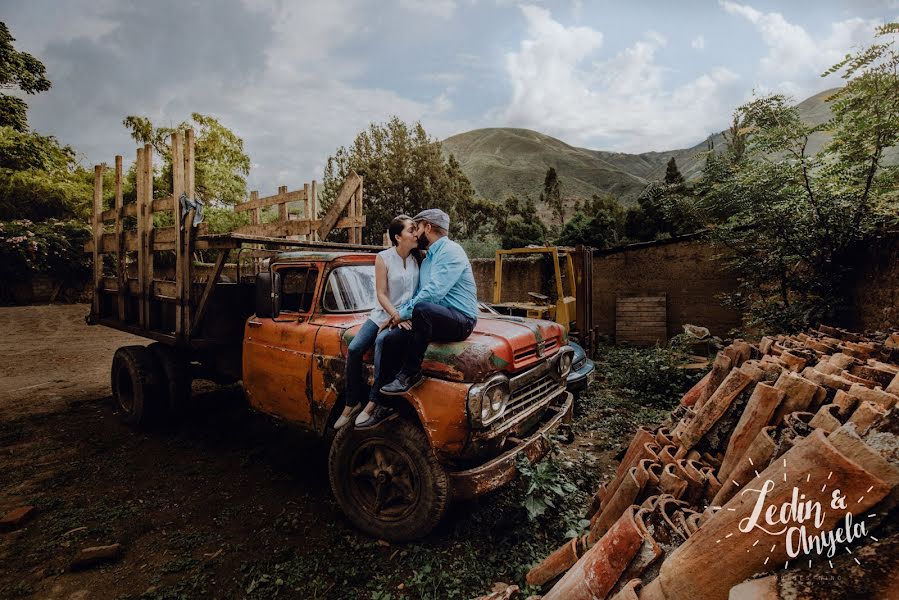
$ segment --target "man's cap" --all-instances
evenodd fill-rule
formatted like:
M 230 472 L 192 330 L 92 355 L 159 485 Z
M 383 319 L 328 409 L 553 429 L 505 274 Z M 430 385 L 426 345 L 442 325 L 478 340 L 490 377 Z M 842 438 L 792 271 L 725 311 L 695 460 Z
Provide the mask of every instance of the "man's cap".
M 448 214 L 439 209 L 433 208 L 421 211 L 412 220 L 416 222 L 421 221 L 427 221 L 443 229 L 448 231 L 449 229 L 450 220 Z

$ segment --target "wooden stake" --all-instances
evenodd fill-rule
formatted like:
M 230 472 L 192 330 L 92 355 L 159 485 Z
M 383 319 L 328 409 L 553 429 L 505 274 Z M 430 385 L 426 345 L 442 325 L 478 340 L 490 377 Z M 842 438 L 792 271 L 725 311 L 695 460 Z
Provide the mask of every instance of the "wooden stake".
M 176 337 L 181 338 L 184 325 L 183 319 L 184 279 L 183 234 L 180 206 L 180 196 L 185 191 L 184 166 L 184 150 L 183 137 L 180 132 L 174 132 L 171 137 L 172 169 L 173 210 L 175 226 L 175 240 L 176 272 L 175 277 L 177 302 L 176 307 L 175 330 Z
M 122 184 L 123 178 L 123 159 L 122 155 L 116 155 L 115 160 L 115 226 L 117 257 L 117 281 L 118 285 L 117 300 L 118 319 L 124 322 L 126 318 L 127 264 L 127 254 L 124 243 L 123 202 Z
M 192 306 L 192 286 L 193 246 L 194 232 L 193 221 L 196 213 L 196 209 L 190 209 L 185 218 L 185 241 L 183 250 L 184 302 L 184 331 L 189 339 L 192 326 L 191 322 Z M 189 200 L 195 199 L 195 139 L 193 129 L 188 129 L 186 133 L 184 165 L 185 188 Z
M 143 180 L 142 195 L 138 199 L 141 204 L 138 209 L 145 214 L 144 223 L 145 230 L 143 238 L 143 243 L 145 247 L 146 265 L 146 274 L 145 278 L 146 288 L 146 295 L 144 304 L 145 316 L 145 323 L 147 328 L 152 328 L 152 309 L 155 273 L 154 258 L 154 223 L 152 207 L 153 188 L 152 173 L 153 148 L 149 143 L 144 145 L 142 175 Z
M 144 165 L 144 148 L 138 148 L 136 152 L 136 158 L 135 162 L 136 206 L 137 224 L 136 228 L 138 247 L 138 322 L 143 329 L 147 326 L 147 290 L 148 286 L 147 277 L 147 246 L 145 242 L 145 222 L 147 218 L 142 200 L 144 192 L 144 179 L 143 175 Z
M 92 221 L 94 243 L 93 254 L 94 280 L 94 291 L 92 307 L 92 311 L 95 318 L 100 318 L 101 301 L 102 261 L 101 246 L 103 231 L 102 211 L 103 173 L 104 167 L 96 164 L 94 176 L 93 211 L 93 223 Z

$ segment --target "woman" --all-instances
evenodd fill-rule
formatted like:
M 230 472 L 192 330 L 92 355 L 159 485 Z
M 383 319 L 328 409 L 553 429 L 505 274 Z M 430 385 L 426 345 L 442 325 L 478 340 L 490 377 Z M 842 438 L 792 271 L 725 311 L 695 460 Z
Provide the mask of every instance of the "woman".
M 417 288 L 419 277 L 419 266 L 416 255 L 418 240 L 414 233 L 416 225 L 409 216 L 399 215 L 389 224 L 388 233 L 393 246 L 378 253 L 375 264 L 377 305 L 349 345 L 346 367 L 346 380 L 345 408 L 334 425 L 335 429 L 345 426 L 363 398 L 362 357 L 374 345 L 374 369 L 375 381 L 371 388 L 368 403 L 356 418 L 355 425 L 363 427 L 370 426 L 382 420 L 389 409 L 377 404 L 378 391 L 383 383 L 380 379 L 381 350 L 385 337 L 396 333 L 396 329 L 385 327 L 397 313 L 397 307 L 411 299 Z M 399 327 L 408 328 L 410 323 L 404 321 Z

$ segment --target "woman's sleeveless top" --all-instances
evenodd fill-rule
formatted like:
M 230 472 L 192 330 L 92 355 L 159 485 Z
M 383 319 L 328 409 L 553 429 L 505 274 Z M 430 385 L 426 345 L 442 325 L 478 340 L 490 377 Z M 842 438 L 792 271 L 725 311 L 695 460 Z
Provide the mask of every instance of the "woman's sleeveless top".
M 405 260 L 395 251 L 397 247 L 393 246 L 378 253 L 387 268 L 387 279 L 388 287 L 387 294 L 394 307 L 398 307 L 412 298 L 418 287 L 419 275 L 419 265 L 411 254 Z M 387 322 L 390 316 L 388 312 L 383 309 L 376 298 L 375 307 L 370 314 L 369 318 L 379 326 Z

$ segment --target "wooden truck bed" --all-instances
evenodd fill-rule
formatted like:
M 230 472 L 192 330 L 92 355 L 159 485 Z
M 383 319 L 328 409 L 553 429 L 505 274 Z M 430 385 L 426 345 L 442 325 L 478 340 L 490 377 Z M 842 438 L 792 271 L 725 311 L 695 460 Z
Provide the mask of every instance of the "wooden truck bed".
M 240 345 L 246 318 L 254 313 L 254 278 L 266 257 L 289 248 L 320 248 L 375 252 L 383 248 L 360 244 L 365 218 L 362 208 L 362 178 L 353 172 L 346 179 L 334 203 L 322 218 L 315 218 L 319 214 L 315 181 L 289 193 L 283 185 L 275 195 L 261 198 L 253 191 L 248 201 L 237 205 L 234 211 L 249 213 L 251 223 L 226 234 L 208 234 L 205 223 L 194 223 L 197 205 L 183 200 L 195 199 L 194 132 L 190 130 L 171 135 L 172 173 L 172 196 L 153 198 L 153 150 L 149 143 L 136 152 L 136 201 L 124 204 L 122 190 L 122 156 L 115 156 L 115 192 L 111 208 L 103 209 L 103 165 L 96 166 L 93 200 L 93 236 L 84 249 L 94 257 L 93 300 L 88 322 L 99 324 L 175 346 L 198 349 Z M 350 244 L 322 242 L 333 229 L 347 229 Z M 276 220 L 263 223 L 262 210 L 277 211 Z M 290 213 L 290 203 L 302 207 L 301 219 Z M 200 263 L 200 255 L 209 263 Z

